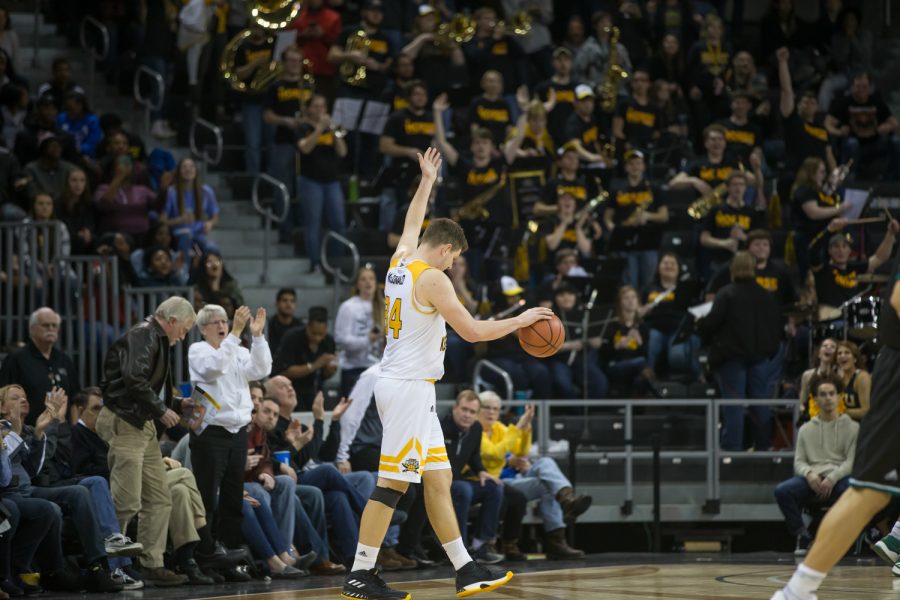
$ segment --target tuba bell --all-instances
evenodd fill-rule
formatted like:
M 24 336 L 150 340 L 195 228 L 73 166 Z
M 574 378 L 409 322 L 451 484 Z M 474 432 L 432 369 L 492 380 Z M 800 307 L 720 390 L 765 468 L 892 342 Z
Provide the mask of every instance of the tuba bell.
M 440 24 L 435 35 L 435 45 L 439 48 L 446 51 L 449 50 L 454 43 L 460 45 L 470 41 L 474 36 L 476 32 L 476 28 L 474 23 L 471 18 L 461 12 L 452 17 L 449 22 L 445 22 Z
M 301 2 L 294 0 L 251 0 L 247 3 L 251 18 L 256 24 L 265 29 L 276 30 L 284 29 L 294 20 L 301 9 Z
M 528 34 L 532 28 L 533 18 L 531 14 L 527 11 L 517 11 L 513 15 L 509 24 L 502 20 L 497 22 L 496 27 L 504 30 L 508 28 L 515 36 L 523 36 Z

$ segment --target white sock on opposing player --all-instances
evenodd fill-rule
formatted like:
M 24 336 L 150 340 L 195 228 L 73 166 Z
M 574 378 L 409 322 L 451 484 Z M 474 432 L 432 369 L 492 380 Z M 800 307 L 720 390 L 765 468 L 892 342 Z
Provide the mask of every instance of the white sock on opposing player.
M 895 522 L 889 535 L 895 539 L 895 540 L 900 541 L 900 521 Z
M 442 545 L 455 570 L 457 571 L 465 565 L 472 561 L 472 559 L 467 550 L 463 542 L 461 537 L 460 537 Z
M 377 557 L 379 552 L 379 548 L 367 546 L 359 543 L 355 552 L 354 561 L 351 571 L 364 570 L 370 570 L 375 567 Z
M 827 574 L 819 572 L 806 566 L 805 563 L 801 563 L 791 578 L 786 587 L 789 592 L 801 600 L 805 600 L 809 598 L 813 598 L 815 593 L 823 582 Z

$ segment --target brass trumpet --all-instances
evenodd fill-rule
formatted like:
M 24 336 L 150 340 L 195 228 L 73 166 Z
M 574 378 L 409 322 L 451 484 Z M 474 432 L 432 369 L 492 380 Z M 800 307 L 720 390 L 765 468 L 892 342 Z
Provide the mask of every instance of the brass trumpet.
M 367 77 L 367 70 L 365 65 L 356 65 L 350 61 L 344 61 L 339 68 L 339 73 L 343 81 L 349 85 L 354 86 L 359 86 L 364 85 Z M 357 51 L 362 52 L 365 57 L 368 57 L 371 41 L 367 34 L 364 30 L 360 29 L 348 37 L 345 48 L 346 53 Z

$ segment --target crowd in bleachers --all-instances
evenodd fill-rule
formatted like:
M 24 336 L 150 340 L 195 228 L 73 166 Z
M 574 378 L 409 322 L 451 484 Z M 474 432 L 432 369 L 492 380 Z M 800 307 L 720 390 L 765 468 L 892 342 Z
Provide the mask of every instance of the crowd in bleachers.
M 803 420 L 816 419 L 822 381 L 841 381 L 835 412 L 859 421 L 868 409 L 874 322 L 850 323 L 846 305 L 878 294 L 868 289 L 891 257 L 898 225 L 891 217 L 860 226 L 855 220 L 883 215 L 845 191 L 852 180 L 889 183 L 900 178 L 900 140 L 874 45 L 879 32 L 866 30 L 858 1 L 821 0 L 814 22 L 798 17 L 791 0 L 774 0 L 759 23 L 750 24 L 716 0 L 607 1 L 310 0 L 277 39 L 253 24 L 244 1 L 187 2 L 110 0 L 88 8 L 82 3 L 57 3 L 46 16 L 75 44 L 81 17 L 96 16 L 111 36 L 101 75 L 130 93 L 133 70 L 139 63 L 158 71 L 168 84 L 150 131 L 161 142 L 186 131 L 189 117 L 203 116 L 223 126 L 240 121 L 244 173 L 268 173 L 286 185 L 292 201 L 279 233 L 320 273 L 323 230 L 348 234 L 373 263 L 358 271 L 352 297 L 336 308 L 332 336 L 327 309 L 314 307 L 298 320 L 296 291 L 281 289 L 266 329 L 270 365 L 250 380 L 271 379 L 250 389 L 254 413 L 240 418 L 258 444 L 236 448 L 255 485 L 226 507 L 236 528 L 214 510 L 216 489 L 190 474 L 190 451 L 163 463 L 173 512 L 160 540 L 131 542 L 122 499 L 100 489 L 107 440 L 94 423 L 102 395 L 55 346 L 60 317 L 47 309 L 30 314 L 28 339 L 19 339 L 2 365 L 4 414 L 20 444 L 10 487 L 23 523 L 19 539 L 46 539 L 48 549 L 13 544 L 4 574 L 6 593 L 32 589 L 19 575 L 41 568 L 41 586 L 73 589 L 56 549 L 62 521 L 34 490 L 71 482 L 64 516 L 74 516 L 90 589 L 138 585 L 142 577 L 163 584 L 247 577 L 226 550 L 246 541 L 264 569 L 283 576 L 336 572 L 349 556 L 369 478 L 360 476 L 377 436 L 367 394 L 346 408 L 360 430 L 342 439 L 339 408 L 325 437 L 321 394 L 338 372 L 343 397 L 378 360 L 383 336 L 383 259 L 397 242 L 416 173 L 415 154 L 435 145 L 444 156 L 445 172 L 429 206 L 429 217 L 451 216 L 465 228 L 470 248 L 448 274 L 467 311 L 484 319 L 531 304 L 550 305 L 566 324 L 567 340 L 558 355 L 543 361 L 525 353 L 514 336 L 474 348 L 451 332 L 447 344 L 446 381 L 471 382 L 474 360 L 485 357 L 508 374 L 518 397 L 539 399 L 706 395 L 711 384 L 726 398 L 799 397 Z M 3 222 L 34 226 L 53 221 L 48 262 L 74 255 L 114 256 L 120 286 L 192 286 L 196 312 L 211 304 L 225 312 L 197 324 L 236 334 L 252 355 L 257 341 L 238 281 L 230 274 L 215 241 L 220 208 L 196 161 L 153 147 L 115 112 L 98 113 L 63 50 L 44 78 L 24 80 L 22 49 L 6 8 L 0 8 L 0 216 Z M 486 439 L 520 449 L 499 474 L 485 448 L 468 466 L 496 478 L 521 472 L 548 483 L 541 490 L 504 485 L 502 498 L 472 498 L 461 485 L 453 499 L 464 524 L 467 502 L 479 501 L 505 515 L 501 531 L 482 514 L 469 539 L 486 560 L 520 555 L 516 511 L 538 493 L 554 497 L 568 518 L 579 511 L 545 461 L 526 458 L 529 444 L 507 431 L 527 432 L 531 422 L 516 414 L 506 430 L 493 415 L 494 403 L 462 394 L 445 422 L 451 433 L 482 422 Z M 756 405 L 745 428 L 743 407 L 723 413 L 723 449 L 768 449 L 773 443 L 774 411 Z M 424 512 L 410 499 L 407 522 L 388 535 L 387 567 L 402 568 L 430 560 L 420 546 Z M 11 286 L 26 285 L 27 252 L 0 257 L 0 309 Z M 570 556 L 557 513 L 543 515 L 552 555 Z M 250 33 L 232 54 L 228 81 L 218 67 L 227 42 L 246 27 Z M 49 285 L 71 273 L 49 268 L 36 274 Z M 115 555 L 141 551 L 142 572 Z M 315 413 L 311 426 L 291 420 L 295 408 Z M 688 308 L 712 302 L 698 328 Z M 161 434 L 163 442 L 191 439 L 178 429 Z M 375 219 L 363 218 L 356 205 L 376 206 Z M 501 390 L 504 380 L 487 370 L 484 379 Z M 45 534 L 26 528 L 36 520 L 49 527 Z M 73 460 L 87 451 L 84 470 Z

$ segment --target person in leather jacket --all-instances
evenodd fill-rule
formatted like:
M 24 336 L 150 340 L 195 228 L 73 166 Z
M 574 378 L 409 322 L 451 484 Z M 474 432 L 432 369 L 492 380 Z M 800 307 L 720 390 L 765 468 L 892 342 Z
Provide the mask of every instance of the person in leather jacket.
M 182 410 L 188 408 L 188 400 L 174 397 L 171 358 L 171 347 L 183 339 L 193 326 L 196 316 L 192 304 L 182 297 L 171 297 L 161 303 L 151 317 L 129 330 L 111 346 L 105 358 L 101 385 L 105 404 L 97 419 L 97 433 L 109 444 L 110 486 L 120 524 L 124 529 L 133 517 L 139 514 L 138 539 L 145 549 L 141 555 L 142 575 L 145 582 L 158 586 L 180 585 L 188 579 L 164 568 L 163 558 L 172 503 L 154 421 L 158 420 L 167 428 L 178 424 Z

